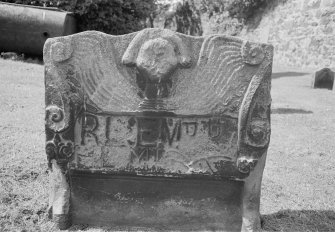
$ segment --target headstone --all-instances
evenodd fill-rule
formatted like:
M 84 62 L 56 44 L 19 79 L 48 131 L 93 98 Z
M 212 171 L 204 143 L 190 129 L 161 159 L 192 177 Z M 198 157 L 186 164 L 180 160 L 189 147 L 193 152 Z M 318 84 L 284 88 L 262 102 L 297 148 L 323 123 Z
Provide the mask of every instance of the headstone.
M 313 76 L 312 83 L 312 87 L 315 88 L 325 88 L 331 90 L 332 90 L 334 86 L 334 82 L 335 72 L 328 68 L 324 68 L 320 70 L 315 72 L 315 73 Z
M 46 94 L 46 152 L 51 170 L 50 179 L 51 187 L 49 213 L 60 229 L 65 229 L 72 224 L 108 225 L 117 228 L 143 227 L 153 230 L 187 230 L 256 231 L 260 226 L 259 206 L 261 181 L 270 137 L 270 89 L 273 49 L 272 45 L 252 43 L 235 38 L 218 35 L 203 37 L 193 37 L 160 29 L 148 29 L 119 37 L 93 31 L 84 32 L 70 36 L 48 39 L 44 48 Z

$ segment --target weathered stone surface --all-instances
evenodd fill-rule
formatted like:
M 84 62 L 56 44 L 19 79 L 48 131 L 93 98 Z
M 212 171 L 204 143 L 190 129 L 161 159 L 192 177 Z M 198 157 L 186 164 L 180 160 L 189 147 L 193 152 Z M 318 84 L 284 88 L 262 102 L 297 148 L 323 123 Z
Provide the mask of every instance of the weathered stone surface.
M 108 178 L 96 175 L 93 179 L 88 175 L 73 175 L 72 180 L 76 183 L 73 188 L 72 197 L 73 212 L 72 217 L 73 221 L 84 224 L 126 226 L 137 226 L 149 227 L 153 231 L 205 231 L 210 228 L 218 230 L 231 231 L 241 231 L 242 217 L 241 198 L 243 190 L 243 182 L 222 180 L 213 180 L 153 178 L 141 177 L 134 178 L 128 176 Z
M 328 68 L 324 68 L 320 70 L 315 72 L 313 76 L 312 85 L 313 88 L 324 88 L 332 90 L 334 86 L 334 82 L 335 72 Z
M 189 224 L 179 228 L 195 228 L 191 221 L 200 220 L 209 222 L 203 227 L 228 230 L 229 220 L 234 221 L 234 230 L 254 230 L 260 226 L 259 211 L 260 184 L 270 137 L 270 84 L 273 49 L 271 45 L 252 43 L 235 38 L 215 35 L 206 37 L 192 37 L 159 29 L 148 29 L 136 33 L 120 36 L 113 36 L 97 32 L 85 32 L 70 36 L 48 39 L 44 48 L 46 95 L 46 150 L 50 166 L 59 165 L 66 180 L 71 182 L 71 208 L 75 209 L 73 221 L 79 223 L 89 219 L 92 224 L 122 224 L 130 221 L 119 221 L 116 216 L 134 218 L 132 225 L 150 226 L 156 223 L 141 219 L 140 211 L 151 217 L 164 211 L 172 198 L 181 200 L 168 207 L 170 218 L 183 212 L 189 215 Z M 214 180 L 225 186 L 224 194 L 213 190 L 198 198 L 196 187 Z M 105 200 L 111 207 L 84 212 L 85 204 L 100 205 Z M 192 186 L 194 195 L 184 189 L 182 193 L 171 190 L 186 185 L 193 180 L 199 181 Z M 131 189 L 124 187 L 129 184 L 140 185 L 153 177 L 150 189 L 135 187 Z M 166 185 L 170 195 L 164 195 L 161 187 L 168 179 L 176 184 Z M 51 202 L 52 207 L 63 201 L 66 206 L 68 195 L 57 194 L 65 199 Z M 229 200 L 233 204 L 226 213 L 219 211 Z M 156 219 L 158 225 L 170 226 L 170 219 L 162 220 Z M 97 183 L 96 188 L 87 186 L 83 177 L 93 179 L 90 183 Z M 132 196 L 126 204 L 115 195 Z M 160 206 L 163 211 L 149 212 L 145 208 Z M 206 213 L 200 215 L 191 213 L 202 208 Z M 227 214 L 233 214 L 235 218 L 223 220 Z M 216 198 L 223 194 L 224 199 L 216 204 Z M 213 207 L 202 203 L 207 197 Z M 131 180 L 123 180 L 123 176 L 131 176 Z M 174 224 L 171 228 L 178 229 L 178 224 Z M 60 213 L 67 214 L 66 208 Z M 99 196 L 99 191 L 107 192 Z M 120 186 L 115 189 L 107 186 Z M 141 206 L 141 202 L 145 202 L 145 207 Z M 113 214 L 113 220 L 107 219 Z

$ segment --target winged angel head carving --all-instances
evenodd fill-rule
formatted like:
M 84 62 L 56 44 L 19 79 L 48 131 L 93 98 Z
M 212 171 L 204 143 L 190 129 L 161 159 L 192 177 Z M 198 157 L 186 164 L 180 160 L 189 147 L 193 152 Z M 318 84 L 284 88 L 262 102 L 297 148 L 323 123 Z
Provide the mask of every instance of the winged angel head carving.
M 205 37 L 193 37 L 184 35 L 167 30 L 157 29 L 147 29 L 142 31 L 122 36 L 113 36 L 98 32 L 85 32 L 71 36 L 49 39 L 45 46 L 45 51 L 51 51 L 45 54 L 45 60 L 52 59 L 54 64 L 47 67 L 53 75 L 52 83 L 59 80 L 66 76 L 68 81 L 73 80 L 70 85 L 80 90 L 90 105 L 99 111 L 108 112 L 168 111 L 178 115 L 220 115 L 225 114 L 237 118 L 244 96 L 247 91 L 248 86 L 252 86 L 252 93 L 257 90 L 267 71 L 271 69 L 272 50 L 266 45 L 250 43 L 237 38 L 217 35 L 213 35 Z

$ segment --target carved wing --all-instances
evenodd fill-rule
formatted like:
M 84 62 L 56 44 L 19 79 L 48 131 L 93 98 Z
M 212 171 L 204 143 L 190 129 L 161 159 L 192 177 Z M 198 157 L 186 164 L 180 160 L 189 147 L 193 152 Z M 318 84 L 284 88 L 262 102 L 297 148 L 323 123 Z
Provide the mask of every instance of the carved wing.
M 71 62 L 75 68 L 76 78 L 82 85 L 90 102 L 103 111 L 110 112 L 120 112 L 137 111 L 140 100 L 139 96 L 137 94 L 139 90 L 135 82 L 135 77 L 133 77 L 126 71 L 124 66 L 122 67 L 121 60 L 118 56 L 119 52 L 114 46 L 117 39 L 111 36 L 96 32 L 92 33 L 86 32 L 77 37 L 73 37 L 72 42 L 75 47 L 72 54 Z
M 253 67 L 245 64 L 243 54 L 243 41 L 239 39 L 214 35 L 205 39 L 203 43 L 196 66 L 192 71 L 190 75 L 178 80 L 179 82 L 174 85 L 176 89 L 173 89 L 171 101 L 178 105 L 176 114 L 202 114 L 215 115 L 223 113 L 234 117 L 238 117 L 238 111 L 242 101 L 243 97 L 252 77 L 257 70 Z

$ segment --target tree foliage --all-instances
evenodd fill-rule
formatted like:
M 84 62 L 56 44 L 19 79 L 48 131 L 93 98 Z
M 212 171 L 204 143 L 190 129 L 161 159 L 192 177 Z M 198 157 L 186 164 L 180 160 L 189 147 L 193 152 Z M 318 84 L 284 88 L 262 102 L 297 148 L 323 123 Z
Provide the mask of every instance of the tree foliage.
M 266 7 L 266 5 L 272 0 L 233 0 L 227 7 L 227 11 L 228 11 L 231 17 L 233 17 L 237 18 L 246 22 L 253 17 L 254 17 L 257 12 L 262 9 Z
M 231 18 L 236 18 L 244 23 L 246 23 L 258 13 L 262 9 L 266 7 L 269 3 L 274 0 L 201 0 L 201 8 L 202 12 L 207 12 L 210 18 L 215 14 L 223 14 L 224 11 L 228 12 Z
M 163 18 L 163 27 L 182 33 L 192 35 L 202 35 L 203 31 L 201 19 L 203 13 L 207 15 L 214 27 L 223 28 L 218 32 L 223 33 L 231 31 L 230 34 L 237 35 L 243 26 L 249 22 L 256 15 L 264 8 L 271 3 L 275 2 L 275 0 L 181 0 L 173 2 L 158 0 L 1 0 L 7 2 L 39 6 L 54 7 L 68 11 L 73 12 L 77 20 L 79 31 L 92 30 L 96 30 L 115 35 L 128 33 L 140 30 L 146 27 L 154 27 L 154 21 L 160 21 L 156 18 Z
M 202 32 L 201 18 L 200 11 L 197 9 L 193 0 L 185 0 L 178 2 L 174 5 L 160 5 L 161 8 L 170 13 L 165 14 L 164 24 L 164 28 L 172 29 L 178 32 L 190 35 L 202 35 L 203 31 Z
M 77 20 L 79 31 L 92 30 L 96 30 L 111 34 L 120 35 L 140 30 L 147 27 L 147 22 L 151 15 L 155 10 L 156 7 L 155 0 L 42 0 L 38 1 L 26 0 L 8 0 L 4 2 L 7 2 L 39 6 L 54 7 L 64 10 L 73 12 Z

